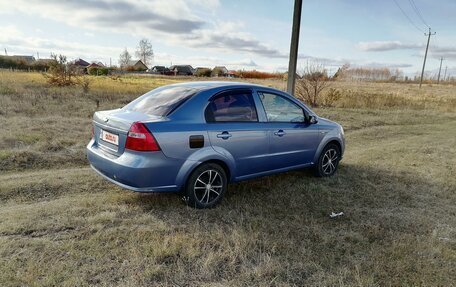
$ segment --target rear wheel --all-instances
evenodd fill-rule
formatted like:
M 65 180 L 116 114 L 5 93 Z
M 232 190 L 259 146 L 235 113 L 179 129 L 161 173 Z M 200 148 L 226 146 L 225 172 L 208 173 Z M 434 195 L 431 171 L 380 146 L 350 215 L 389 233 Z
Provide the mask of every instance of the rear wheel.
M 332 176 L 336 172 L 340 159 L 340 149 L 338 145 L 331 143 L 326 146 L 321 153 L 318 161 L 315 167 L 315 171 L 317 176 L 322 177 Z
M 189 206 L 201 209 L 206 208 L 211 208 L 217 205 L 222 199 L 225 193 L 227 186 L 227 181 L 226 174 L 223 168 L 217 164 L 213 163 L 208 163 L 200 166 L 194 170 L 190 176 L 185 188 L 186 194 L 186 201 Z

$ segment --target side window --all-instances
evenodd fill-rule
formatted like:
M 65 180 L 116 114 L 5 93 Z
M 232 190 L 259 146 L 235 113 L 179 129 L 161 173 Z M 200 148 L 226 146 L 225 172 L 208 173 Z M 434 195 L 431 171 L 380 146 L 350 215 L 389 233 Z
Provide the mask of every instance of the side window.
M 259 95 L 263 105 L 269 122 L 304 122 L 304 113 L 303 109 L 294 103 L 287 99 L 281 96 L 273 94 L 267 93 L 259 93 Z
M 252 95 L 250 92 L 235 92 L 231 93 L 225 93 L 214 98 L 210 102 L 205 112 L 206 122 L 254 122 L 258 121 L 257 113 Z

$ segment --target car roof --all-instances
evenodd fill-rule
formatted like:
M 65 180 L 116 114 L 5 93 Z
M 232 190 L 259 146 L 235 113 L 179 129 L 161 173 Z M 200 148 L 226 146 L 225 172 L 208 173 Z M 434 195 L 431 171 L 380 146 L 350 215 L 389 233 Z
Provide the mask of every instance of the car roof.
M 248 83 L 242 82 L 220 81 L 197 81 L 193 82 L 188 82 L 180 83 L 169 85 L 170 86 L 178 86 L 191 88 L 196 90 L 199 92 L 208 90 L 216 88 L 252 88 L 254 87 L 259 88 L 257 87 L 272 89 L 272 88 L 267 87 L 255 84 Z

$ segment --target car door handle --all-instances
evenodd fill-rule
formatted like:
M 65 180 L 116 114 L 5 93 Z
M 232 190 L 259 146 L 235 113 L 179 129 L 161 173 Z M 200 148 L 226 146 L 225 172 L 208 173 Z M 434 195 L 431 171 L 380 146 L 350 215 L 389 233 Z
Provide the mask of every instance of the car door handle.
M 217 138 L 221 138 L 225 140 L 229 139 L 232 135 L 229 132 L 225 131 L 220 134 L 217 134 Z
M 274 132 L 274 135 L 281 137 L 285 135 L 286 133 L 282 130 L 278 130 L 280 131 Z

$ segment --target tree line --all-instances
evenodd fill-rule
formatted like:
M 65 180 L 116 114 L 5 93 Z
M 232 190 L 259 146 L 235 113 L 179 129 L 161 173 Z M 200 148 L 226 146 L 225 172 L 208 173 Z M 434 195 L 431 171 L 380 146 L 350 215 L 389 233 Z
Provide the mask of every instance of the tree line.
M 16 59 L 5 56 L 0 56 L 0 68 L 7 69 L 25 70 L 36 71 L 44 71 L 48 70 L 50 66 L 50 62 L 48 61 L 35 61 L 30 63 L 24 60 Z

